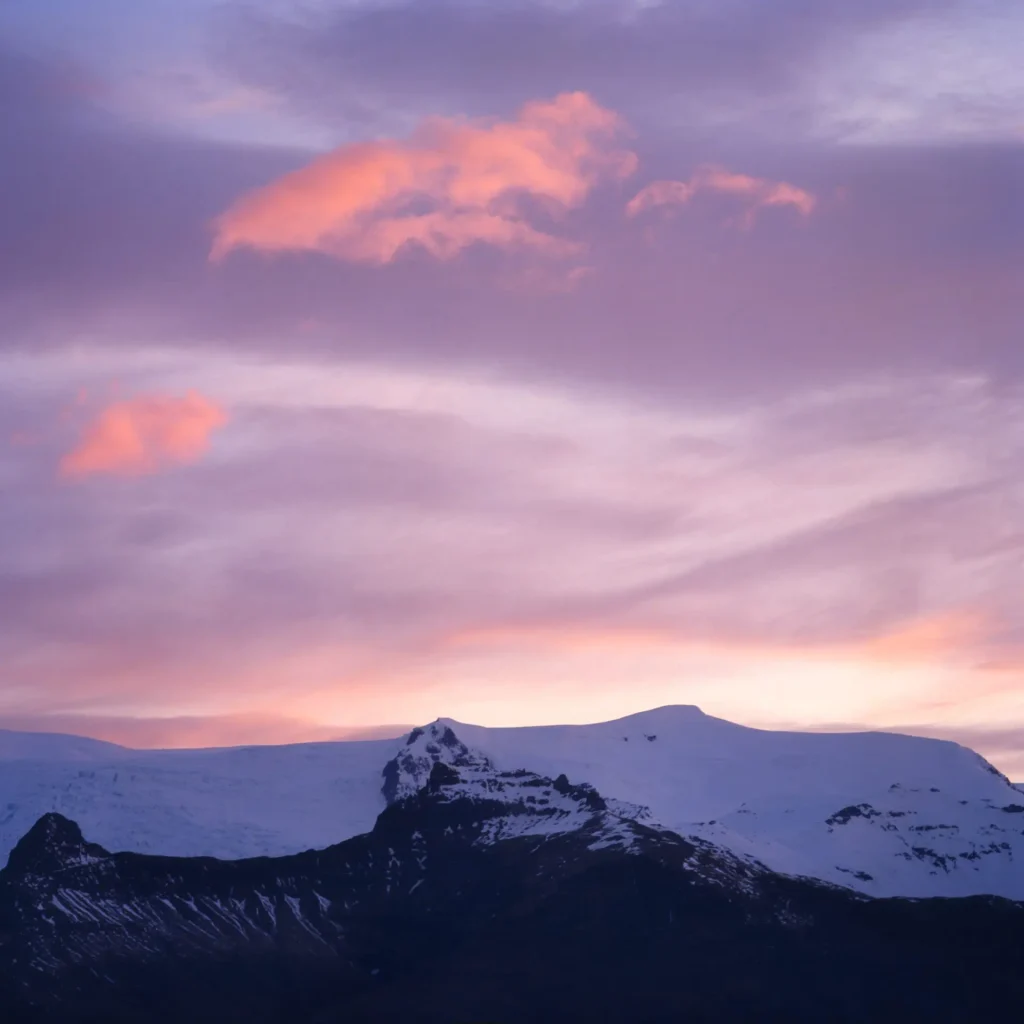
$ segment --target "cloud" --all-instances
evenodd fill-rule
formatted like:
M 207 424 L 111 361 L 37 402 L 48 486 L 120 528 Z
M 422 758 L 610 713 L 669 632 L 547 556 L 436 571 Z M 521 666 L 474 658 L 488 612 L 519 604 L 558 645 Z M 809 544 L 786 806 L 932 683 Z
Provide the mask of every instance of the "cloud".
M 660 180 L 647 184 L 626 206 L 626 214 L 632 217 L 650 209 L 687 205 L 699 193 L 710 192 L 737 198 L 746 204 L 747 212 L 743 220 L 745 226 L 752 225 L 759 209 L 771 207 L 791 207 L 804 216 L 809 216 L 817 206 L 817 197 L 804 189 L 786 182 L 769 180 L 731 171 L 714 165 L 704 165 L 697 170 L 689 181 Z
M 164 744 L 290 735 L 284 727 L 194 730 L 189 718 L 256 713 L 351 726 L 445 714 L 507 724 L 528 715 L 609 717 L 661 703 L 692 702 L 742 722 L 787 715 L 804 721 L 923 721 L 922 704 L 940 698 L 958 702 L 934 720 L 1012 718 L 1011 680 L 986 666 L 1014 658 L 1022 637 L 1016 567 L 1021 549 L 1020 392 L 955 378 L 890 380 L 786 396 L 729 410 L 681 400 L 640 405 L 628 394 L 358 360 L 239 360 L 237 354 L 167 353 L 160 362 L 112 350 L 81 357 L 34 355 L 18 381 L 59 396 L 109 377 L 108 359 L 137 394 L 183 394 L 182 379 L 232 409 L 231 446 L 187 472 L 137 478 L 129 488 L 53 488 L 34 453 L 9 453 L 6 473 L 19 503 L 0 503 L 2 658 L 9 671 L 0 713 L 159 717 Z
M 68 479 L 104 473 L 133 475 L 153 472 L 168 464 L 192 462 L 200 457 L 208 447 L 210 434 L 228 421 L 225 412 L 211 400 L 196 392 L 189 392 L 182 397 L 142 396 L 110 404 L 85 427 L 77 445 L 60 460 L 60 474 Z
M 708 159 L 766 179 L 796 182 L 824 198 L 838 181 L 856 201 L 837 203 L 805 230 L 792 230 L 792 213 L 758 219 L 758 231 L 740 237 L 723 231 L 713 203 L 695 202 L 687 209 L 687 230 L 663 232 L 658 246 L 645 245 L 636 221 L 623 217 L 618 195 L 595 195 L 570 216 L 564 234 L 589 242 L 585 262 L 596 269 L 573 290 L 557 278 L 576 261 L 503 259 L 496 272 L 494 251 L 478 245 L 455 261 L 399 260 L 384 275 L 369 265 L 353 265 L 342 275 L 328 259 L 230 259 L 213 274 L 207 263 L 211 221 L 238 197 L 310 162 L 311 153 L 197 140 L 110 117 L 81 95 L 58 90 L 59 68 L 18 69 L 0 48 L 0 107 L 11 110 L 13 160 L 0 163 L 0 186 L 19 201 L 0 205 L 0 349 L 9 354 L 30 342 L 37 350 L 104 339 L 125 353 L 158 345 L 274 355 L 286 351 L 339 359 L 386 356 L 430 365 L 507 367 L 510 372 L 577 385 L 737 396 L 893 369 L 967 367 L 1015 380 L 1024 371 L 1018 338 L 1024 299 L 1016 270 L 1024 253 L 1024 209 L 1016 200 L 1024 167 L 1024 147 L 834 147 L 798 145 L 735 150 L 716 138 L 651 123 L 625 107 L 616 91 L 594 80 L 594 95 L 638 127 L 637 149 L 647 181 L 672 178 Z M 450 109 L 514 110 L 519 100 L 476 88 Z M 375 123 L 348 126 L 364 139 L 389 135 Z M 526 267 L 531 276 L 494 287 Z M 319 329 L 298 331 L 296 324 L 314 319 Z M 140 380 L 130 393 L 154 387 Z
M 806 130 L 810 114 L 834 98 L 820 96 L 819 81 L 825 73 L 845 84 L 845 109 L 871 121 L 888 113 L 882 104 L 866 107 L 861 98 L 871 94 L 880 69 L 853 57 L 863 46 L 871 53 L 909 22 L 916 29 L 931 14 L 939 32 L 949 23 L 942 16 L 958 9 L 964 0 L 738 0 L 664 0 L 658 3 L 613 0 L 585 3 L 553 3 L 548 0 L 508 0 L 496 5 L 466 0 L 394 0 L 388 3 L 313 4 L 282 14 L 235 5 L 234 15 L 221 23 L 219 52 L 241 77 L 285 97 L 304 115 L 319 115 L 325 123 L 386 123 L 413 110 L 486 112 L 496 102 L 518 102 L 526 79 L 536 95 L 552 95 L 567 89 L 592 90 L 637 123 L 668 117 L 674 126 L 726 121 L 778 142 L 778 131 Z M 921 65 L 911 32 L 889 59 L 895 69 Z M 919 82 L 911 82 L 911 106 L 922 90 Z
M 636 156 L 613 145 L 625 128 L 619 116 L 577 91 L 526 104 L 513 121 L 480 122 L 443 118 L 429 119 L 409 140 L 349 144 L 239 200 L 217 219 L 211 258 L 218 261 L 235 248 L 247 247 L 263 251 L 302 250 L 322 252 L 347 261 L 381 264 L 391 262 L 406 245 L 417 244 L 437 259 L 448 260 L 476 242 L 509 249 L 526 248 L 562 257 L 577 251 L 577 244 L 530 225 L 519 200 L 526 195 L 541 205 L 549 218 L 557 218 L 567 209 L 579 206 L 599 181 L 627 177 L 636 167 Z

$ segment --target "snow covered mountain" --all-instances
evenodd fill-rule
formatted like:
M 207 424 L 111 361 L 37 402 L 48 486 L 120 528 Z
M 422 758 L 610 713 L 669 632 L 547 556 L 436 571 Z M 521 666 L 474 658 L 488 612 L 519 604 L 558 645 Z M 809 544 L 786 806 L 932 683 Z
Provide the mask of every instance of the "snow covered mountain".
M 756 730 L 707 716 L 695 707 L 665 707 L 601 725 L 492 730 L 453 722 L 445 722 L 469 745 L 485 753 L 499 769 L 524 764 L 539 772 L 586 780 L 611 797 L 642 807 L 641 818 L 758 859 L 775 871 L 818 878 L 878 896 L 958 896 L 991 893 L 1024 900 L 1024 801 L 1015 787 L 980 755 L 952 742 L 886 733 L 825 734 Z
M 131 1024 L 331 1024 L 390 1021 L 448 1024 L 456 1020 L 501 1020 L 509 1024 L 586 1020 L 846 1021 L 925 1020 L 937 1024 L 1009 1019 L 1024 997 L 1024 906 L 993 898 L 962 900 L 872 900 L 843 888 L 781 875 L 724 849 L 639 822 L 593 787 L 520 769 L 502 770 L 460 740 L 450 725 L 436 723 L 411 735 L 382 773 L 389 801 L 371 831 L 320 851 L 236 861 L 113 853 L 85 839 L 77 824 L 58 814 L 44 815 L 17 844 L 0 876 L 0 1005 L 11 1024 L 83 1024 L 102 1020 Z
M 117 747 L 105 755 L 98 751 L 88 759 L 67 755 L 48 740 L 20 744 L 20 757 L 0 760 L 0 862 L 42 814 L 54 811 L 80 823 L 93 840 L 111 849 L 179 856 L 214 856 L 228 859 L 262 855 L 281 855 L 321 847 L 370 830 L 385 804 L 381 791 L 381 768 L 392 756 L 399 741 L 362 741 L 200 750 L 138 751 Z
M 89 738 L 65 734 L 26 732 L 0 729 L 0 762 L 30 759 L 47 759 L 84 762 L 113 760 L 133 753 L 130 749 L 114 744 Z
M 27 740 L 0 746 L 20 753 L 0 762 L 0 861 L 43 813 L 55 811 L 78 822 L 89 837 L 107 848 L 183 856 L 277 856 L 325 846 L 369 831 L 386 804 L 413 794 L 426 783 L 436 761 L 483 774 L 522 771 L 596 787 L 616 816 L 703 840 L 781 873 L 817 878 L 879 896 L 995 894 L 1024 900 L 1024 798 L 1005 778 L 976 753 L 950 742 L 881 733 L 839 734 L 780 732 L 751 729 L 710 717 L 691 707 L 668 707 L 597 725 L 494 729 L 443 720 L 402 740 L 166 752 L 90 749 L 89 757 L 62 755 L 48 739 L 42 748 Z

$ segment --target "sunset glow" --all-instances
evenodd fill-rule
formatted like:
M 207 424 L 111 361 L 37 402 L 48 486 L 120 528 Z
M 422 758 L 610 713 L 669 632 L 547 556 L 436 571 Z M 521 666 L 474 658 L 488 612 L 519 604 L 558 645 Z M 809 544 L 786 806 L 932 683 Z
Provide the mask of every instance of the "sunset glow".
M 120 0 L 85 18 L 81 0 L 13 0 L 0 14 L 0 109 L 8 111 L 0 286 L 4 372 L 0 379 L 0 609 L 0 727 L 73 732 L 140 746 L 178 747 L 384 735 L 442 716 L 489 725 L 595 721 L 678 702 L 745 724 L 813 729 L 904 729 L 961 741 L 1024 777 L 1024 288 L 1024 137 L 1020 125 L 1024 7 L 1010 3 L 763 4 L 641 3 L 390 4 L 154 2 L 145 17 Z M 974 41 L 995 35 L 1007 53 L 984 61 Z M 919 22 L 943 64 L 909 30 Z

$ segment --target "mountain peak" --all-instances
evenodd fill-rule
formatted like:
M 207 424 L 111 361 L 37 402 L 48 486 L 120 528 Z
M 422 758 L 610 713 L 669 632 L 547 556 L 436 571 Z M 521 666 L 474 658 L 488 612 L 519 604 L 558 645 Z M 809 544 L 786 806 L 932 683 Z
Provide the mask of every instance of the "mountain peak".
M 420 814 L 426 805 L 435 823 L 477 830 L 479 843 L 489 843 L 509 838 L 583 831 L 598 846 L 629 846 L 636 836 L 632 819 L 647 809 L 612 801 L 610 805 L 594 787 L 584 782 L 572 784 L 565 773 L 549 777 L 521 768 L 501 772 L 485 754 L 466 745 L 454 731 L 451 720 L 440 719 L 427 726 L 411 730 L 395 757 L 384 767 L 382 791 L 388 806 L 374 830 L 393 828 L 395 822 L 405 823 L 407 813 Z
M 445 720 L 439 719 L 429 725 L 413 729 L 407 736 L 401 750 L 384 766 L 382 792 L 388 805 L 415 794 L 427 784 L 435 765 L 441 764 L 456 768 L 475 768 L 490 770 L 492 766 L 488 758 L 480 752 L 472 750 L 458 738 L 451 726 Z
M 48 873 L 95 862 L 107 855 L 107 851 L 98 845 L 86 842 L 77 823 L 56 812 L 50 812 L 42 816 L 11 851 L 8 862 L 8 869 L 19 873 L 34 874 Z
M 697 705 L 677 704 L 679 705 L 665 705 L 628 715 L 614 721 L 620 723 L 654 723 L 677 724 L 693 723 L 707 721 L 714 721 L 713 717 L 708 715 Z

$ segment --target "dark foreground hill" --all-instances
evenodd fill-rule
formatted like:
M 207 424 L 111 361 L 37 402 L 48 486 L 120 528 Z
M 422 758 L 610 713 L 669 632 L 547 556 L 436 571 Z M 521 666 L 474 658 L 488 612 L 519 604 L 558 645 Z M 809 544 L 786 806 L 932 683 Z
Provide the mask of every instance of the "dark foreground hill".
M 335 1024 L 376 1021 L 484 1024 L 580 1021 L 978 1022 L 1016 1019 L 1024 1002 L 1024 907 L 1001 899 L 873 900 L 839 888 L 782 876 L 711 845 L 617 816 L 595 789 L 522 771 L 501 773 L 449 736 L 438 735 L 429 757 L 398 757 L 385 771 L 384 784 L 393 801 L 371 832 L 322 851 L 241 861 L 112 854 L 85 841 L 73 821 L 48 814 L 20 841 L 0 879 L 0 1019 L 6 1022 L 136 1024 Z

